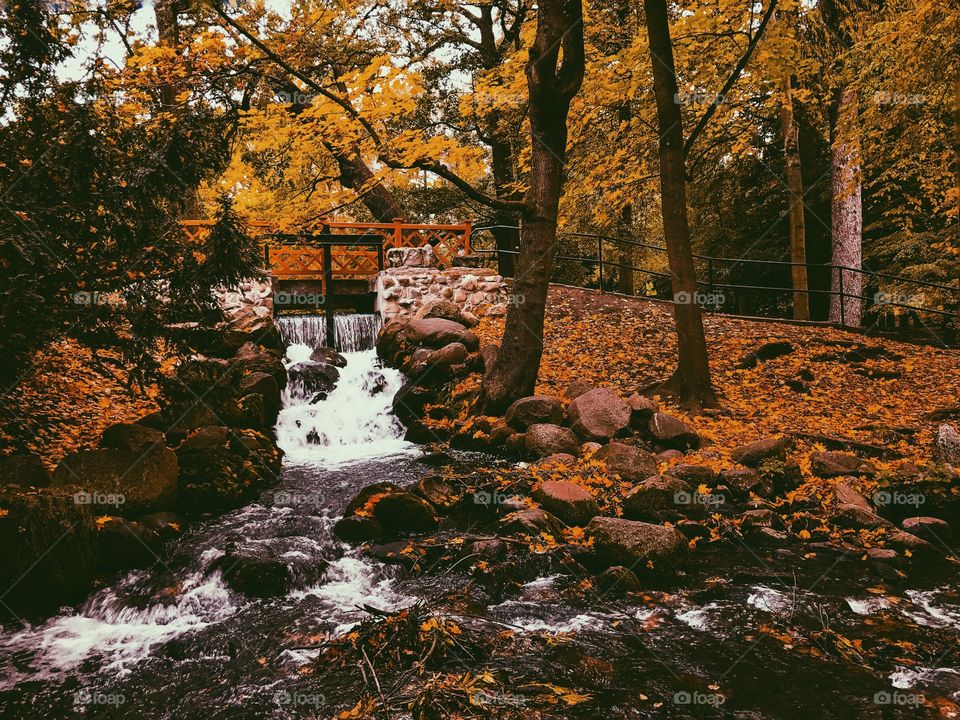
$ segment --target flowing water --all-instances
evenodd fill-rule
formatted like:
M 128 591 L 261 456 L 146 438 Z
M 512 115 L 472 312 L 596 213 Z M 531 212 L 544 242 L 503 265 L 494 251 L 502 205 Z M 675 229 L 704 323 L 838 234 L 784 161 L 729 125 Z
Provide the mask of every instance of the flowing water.
M 353 706 L 364 686 L 356 669 L 320 686 L 311 671 L 318 639 L 341 636 L 369 615 L 365 607 L 391 611 L 436 594 L 461 590 L 473 584 L 464 566 L 410 576 L 337 542 L 330 529 L 359 488 L 385 479 L 405 486 L 437 471 L 428 458 L 402 439 L 403 429 L 390 412 L 391 399 L 403 381 L 400 373 L 380 366 L 371 347 L 378 325 L 375 317 L 349 316 L 337 319 L 338 344 L 348 362 L 335 389 L 315 405 L 295 389 L 288 390 L 275 433 L 287 456 L 279 483 L 258 502 L 218 517 L 196 519 L 183 536 L 168 545 L 154 567 L 109 578 L 86 602 L 50 618 L 0 627 L 0 718 L 330 718 Z M 942 578 L 882 581 L 869 574 L 858 556 L 745 548 L 712 550 L 709 545 L 695 554 L 695 563 L 678 582 L 624 597 L 598 591 L 585 593 L 578 573 L 551 561 L 508 569 L 506 581 L 465 610 L 447 609 L 464 626 L 493 636 L 509 629 L 515 639 L 510 653 L 478 668 L 468 658 L 451 661 L 450 672 L 492 670 L 498 677 L 581 689 L 593 699 L 549 716 L 574 718 L 699 717 L 768 718 L 926 717 L 917 697 L 943 704 L 960 699 L 956 652 L 960 638 L 960 593 Z M 251 599 L 232 591 L 223 580 L 217 561 L 230 543 L 278 546 L 301 563 L 329 563 L 320 581 L 305 581 L 278 599 Z M 288 366 L 304 360 L 325 340 L 322 318 L 282 318 Z M 493 460 L 472 454 L 454 454 L 448 460 L 463 475 Z M 520 695 L 488 706 L 489 717 L 522 708 Z

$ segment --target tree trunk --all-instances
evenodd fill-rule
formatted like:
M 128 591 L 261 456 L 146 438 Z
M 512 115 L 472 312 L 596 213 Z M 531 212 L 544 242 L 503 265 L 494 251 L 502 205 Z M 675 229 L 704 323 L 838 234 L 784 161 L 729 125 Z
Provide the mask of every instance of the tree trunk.
M 676 101 L 677 87 L 666 0 L 645 0 L 646 20 L 652 64 L 658 123 L 660 129 L 659 150 L 662 217 L 674 303 L 674 312 L 678 345 L 678 366 L 672 377 L 663 385 L 663 389 L 674 393 L 683 406 L 693 411 L 717 404 L 711 381 L 701 310 L 697 300 L 698 289 L 690 239 L 686 203 L 686 181 L 683 151 L 684 141 L 680 106 Z
M 832 236 L 832 262 L 834 266 L 831 287 L 830 321 L 854 327 L 861 324 L 862 273 L 856 271 L 862 267 L 862 185 L 857 98 L 855 87 L 848 86 L 842 90 L 834 111 L 831 126 L 832 156 L 832 205 L 831 214 Z
M 514 400 L 533 393 L 543 350 L 543 325 L 550 277 L 554 262 L 558 210 L 562 189 L 569 105 L 582 83 L 584 68 L 582 11 L 581 0 L 540 0 L 537 11 L 537 30 L 527 66 L 531 139 L 531 169 L 523 219 L 520 252 L 513 288 L 515 301 L 509 305 L 500 352 L 483 382 L 478 406 L 486 413 L 500 413 Z M 562 47 L 562 66 L 557 67 Z
M 514 278 L 520 243 L 520 230 L 512 226 L 519 226 L 519 218 L 514 214 L 498 210 L 494 219 L 495 224 L 502 227 L 495 228 L 491 231 L 496 243 L 499 275 Z M 495 137 L 491 142 L 493 182 L 497 199 L 512 199 L 513 191 L 511 186 L 515 179 L 514 173 L 512 152 L 509 141 Z
M 395 196 L 374 174 L 356 150 L 352 149 L 346 150 L 325 142 L 325 145 L 337 162 L 340 185 L 358 192 L 360 200 L 378 222 L 391 222 L 396 219 L 406 219 L 406 212 Z
M 793 316 L 795 320 L 810 320 L 807 268 L 806 263 L 806 239 L 804 213 L 802 168 L 799 147 L 799 129 L 794 119 L 791 78 L 788 72 L 783 79 L 783 102 L 781 106 L 781 122 L 784 139 L 784 157 L 789 198 L 789 215 L 791 271 L 793 290 Z

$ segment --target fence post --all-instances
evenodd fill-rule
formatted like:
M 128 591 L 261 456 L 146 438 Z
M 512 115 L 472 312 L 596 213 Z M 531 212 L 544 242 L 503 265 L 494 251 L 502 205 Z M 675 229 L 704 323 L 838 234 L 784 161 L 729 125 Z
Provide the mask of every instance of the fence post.
M 708 264 L 707 270 L 708 272 L 708 294 L 714 294 L 714 278 L 713 265 L 712 258 L 708 258 L 707 262 Z
M 332 245 L 326 243 L 323 247 L 323 282 L 326 332 L 326 346 L 335 350 L 335 327 L 332 297 Z
M 603 258 L 602 237 L 597 239 L 599 269 L 599 289 L 601 293 L 605 293 Z
M 403 241 L 402 226 L 403 218 L 393 218 L 393 246 L 398 248 L 403 246 Z

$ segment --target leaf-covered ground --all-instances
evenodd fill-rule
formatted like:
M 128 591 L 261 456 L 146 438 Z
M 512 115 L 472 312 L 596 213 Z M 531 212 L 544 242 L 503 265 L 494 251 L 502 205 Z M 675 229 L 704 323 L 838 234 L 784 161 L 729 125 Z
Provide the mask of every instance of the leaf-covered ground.
M 126 373 L 109 358 L 97 359 L 91 350 L 74 341 L 55 342 L 37 354 L 31 367 L 25 371 L 20 380 L 0 397 L 0 454 L 16 451 L 36 452 L 52 470 L 65 454 L 96 445 L 104 429 L 114 423 L 131 422 L 157 409 L 155 401 L 156 388 L 148 388 L 142 392 L 128 390 L 125 383 Z
M 720 411 L 692 418 L 660 398 L 670 413 L 687 419 L 711 443 L 703 452 L 705 460 L 725 458 L 731 448 L 774 433 L 795 432 L 836 437 L 891 448 L 906 457 L 927 458 L 938 421 L 925 418 L 934 410 L 960 405 L 960 351 L 908 344 L 827 328 L 741 320 L 705 315 L 705 325 L 714 383 L 721 397 Z M 569 382 L 580 379 L 611 387 L 626 395 L 669 376 L 675 365 L 676 342 L 670 305 L 555 286 L 549 297 L 545 333 L 545 348 L 537 393 L 560 395 Z M 794 351 L 746 370 L 737 367 L 748 353 L 773 340 L 792 343 Z M 503 320 L 484 319 L 478 329 L 483 342 L 498 342 Z

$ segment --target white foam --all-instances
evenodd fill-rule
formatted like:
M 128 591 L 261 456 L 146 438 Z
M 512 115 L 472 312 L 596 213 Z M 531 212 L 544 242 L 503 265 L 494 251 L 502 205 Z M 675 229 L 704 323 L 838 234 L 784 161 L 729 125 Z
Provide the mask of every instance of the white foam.
M 947 604 L 939 601 L 939 597 L 944 589 L 940 588 L 935 590 L 925 591 L 908 590 L 906 594 L 916 606 L 922 609 L 922 613 L 904 611 L 906 615 L 923 625 L 938 627 L 948 627 L 960 630 L 960 608 L 955 604 Z
M 710 626 L 708 620 L 708 616 L 711 611 L 719 607 L 716 603 L 711 603 L 699 608 L 695 608 L 682 612 L 676 613 L 676 618 L 690 627 L 697 630 L 704 631 L 708 630 Z
M 590 614 L 579 614 L 566 620 L 548 622 L 538 618 L 530 618 L 520 617 L 514 618 L 508 622 L 529 632 L 569 633 L 590 629 L 599 629 L 605 626 L 605 618 Z
M 784 614 L 790 612 L 794 607 L 794 598 L 784 593 L 768 587 L 760 585 L 753 588 L 755 592 L 750 594 L 747 599 L 747 603 L 763 611 L 774 614 Z
M 880 597 L 869 597 L 865 598 L 844 598 L 850 608 L 855 614 L 862 615 L 869 615 L 882 610 L 891 608 L 892 604 L 886 598 Z

